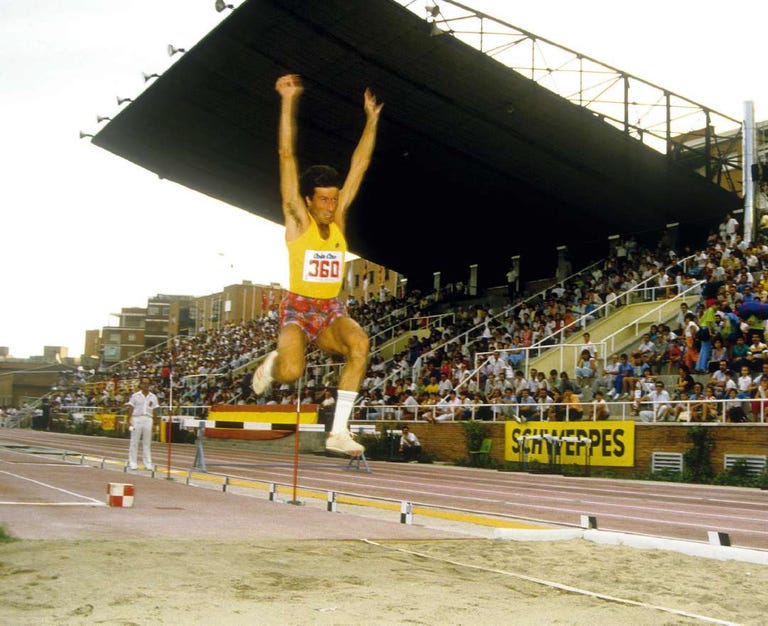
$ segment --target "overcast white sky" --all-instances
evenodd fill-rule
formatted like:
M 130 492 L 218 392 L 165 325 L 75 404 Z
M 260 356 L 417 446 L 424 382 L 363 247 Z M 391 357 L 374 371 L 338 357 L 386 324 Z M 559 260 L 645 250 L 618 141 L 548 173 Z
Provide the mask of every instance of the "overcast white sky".
M 136 97 L 145 87 L 141 72 L 162 72 L 177 59 L 167 57 L 166 45 L 189 48 L 230 14 L 214 11 L 214 0 L 133 0 L 126 2 L 95 0 L 0 0 L 0 204 L 2 211 L 0 342 L 15 358 L 41 354 L 44 345 L 67 345 L 71 357 L 81 355 L 85 329 L 105 327 L 122 307 L 145 306 L 148 297 L 158 293 L 204 295 L 245 279 L 259 283 L 288 282 L 282 228 L 157 177 L 77 137 L 78 131 L 95 132 L 97 114 L 109 116 L 118 112 L 115 96 Z M 641 3 L 619 3 L 614 0 L 515 2 L 505 0 L 463 0 L 465 4 L 622 69 L 741 120 L 744 100 L 754 100 L 757 120 L 768 118 L 768 83 L 765 79 L 765 25 L 768 21 L 768 4 L 762 0 L 646 0 Z

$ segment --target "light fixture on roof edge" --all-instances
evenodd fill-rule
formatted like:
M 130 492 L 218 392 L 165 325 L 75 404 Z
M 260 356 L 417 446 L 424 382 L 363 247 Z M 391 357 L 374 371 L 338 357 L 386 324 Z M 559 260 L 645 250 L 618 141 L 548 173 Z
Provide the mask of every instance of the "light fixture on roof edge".
M 106 121 L 110 121 L 113 119 L 112 118 L 107 116 L 103 116 L 97 115 L 96 117 L 97 123 L 101 123 Z
M 430 23 L 429 37 L 433 37 L 438 36 L 445 34 L 445 33 L 446 32 L 439 28 L 435 20 Z
M 118 95 L 116 98 L 118 106 L 120 106 L 125 103 L 128 102 L 133 102 L 133 98 L 122 98 Z
M 425 6 L 426 14 L 427 12 L 426 20 L 429 25 L 429 37 L 439 36 L 451 31 L 445 31 L 440 28 L 437 23 L 438 15 L 445 21 L 444 16 L 442 18 L 440 7 L 434 2 Z
M 215 8 L 217 12 L 222 12 L 226 9 L 234 9 L 234 6 L 230 4 L 226 4 L 223 0 L 216 0 L 215 4 Z
M 159 74 L 155 73 L 148 74 L 146 73 L 142 73 L 145 82 L 147 82 L 154 78 L 159 78 Z
M 94 135 L 89 133 L 85 133 L 84 131 L 79 131 L 79 138 L 82 139 L 87 137 L 92 138 L 94 137 Z
M 172 57 L 176 54 L 179 53 L 185 53 L 187 49 L 181 48 L 177 48 L 172 45 L 173 44 L 168 44 L 167 51 L 169 56 Z

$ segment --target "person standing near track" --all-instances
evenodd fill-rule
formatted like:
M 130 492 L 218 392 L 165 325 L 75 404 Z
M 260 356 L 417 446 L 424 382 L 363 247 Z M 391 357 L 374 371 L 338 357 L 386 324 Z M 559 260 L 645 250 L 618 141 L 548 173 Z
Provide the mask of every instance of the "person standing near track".
M 344 277 L 344 259 L 347 248 L 345 229 L 347 212 L 359 189 L 373 152 L 380 113 L 383 106 L 368 88 L 364 94 L 365 126 L 358 144 L 352 155 L 348 174 L 342 185 L 339 173 L 328 165 L 313 165 L 299 177 L 295 151 L 298 102 L 303 91 L 299 75 L 289 74 L 277 79 L 276 89 L 282 99 L 279 127 L 279 155 L 282 204 L 286 228 L 285 236 L 289 254 L 289 289 L 280 307 L 280 328 L 276 350 L 269 353 L 253 374 L 252 388 L 257 395 L 263 394 L 274 380 L 284 383 L 297 381 L 304 371 L 306 347 L 312 342 L 325 352 L 340 355 L 346 360 L 339 380 L 333 423 L 326 442 L 326 450 L 356 457 L 364 453 L 364 447 L 353 440 L 348 428 L 348 421 L 367 365 L 369 342 L 367 334 L 348 314 L 345 306 L 338 297 Z
M 142 458 L 145 469 L 152 470 L 153 466 L 151 456 L 151 442 L 153 426 L 153 422 L 159 403 L 157 396 L 149 390 L 150 380 L 143 377 L 140 381 L 139 390 L 132 395 L 127 403 L 127 420 L 130 432 L 129 455 L 129 469 L 134 470 L 138 469 L 138 450 L 139 442 L 142 441 Z

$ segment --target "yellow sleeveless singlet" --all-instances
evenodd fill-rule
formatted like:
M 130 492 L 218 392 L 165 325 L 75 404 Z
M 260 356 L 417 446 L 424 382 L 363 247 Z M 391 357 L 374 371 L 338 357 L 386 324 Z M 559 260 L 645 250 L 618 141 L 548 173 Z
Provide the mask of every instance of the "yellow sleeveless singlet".
M 310 224 L 306 231 L 294 241 L 286 242 L 289 255 L 289 291 L 305 297 L 323 299 L 335 298 L 340 291 L 344 275 L 344 263 L 347 244 L 344 235 L 335 223 L 330 223 L 330 233 L 328 239 L 322 238 L 315 220 L 310 215 Z

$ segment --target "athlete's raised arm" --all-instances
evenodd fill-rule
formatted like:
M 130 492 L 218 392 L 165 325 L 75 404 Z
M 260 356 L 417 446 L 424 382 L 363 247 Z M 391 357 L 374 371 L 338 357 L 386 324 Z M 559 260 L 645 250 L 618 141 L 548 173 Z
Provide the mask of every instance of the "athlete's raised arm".
M 290 237 L 306 228 L 308 217 L 307 207 L 300 193 L 298 166 L 295 152 L 298 104 L 303 88 L 300 77 L 295 74 L 282 75 L 277 81 L 275 87 L 281 98 L 281 107 L 279 127 L 278 147 L 280 170 L 280 186 L 286 230 L 286 236 Z
M 379 102 L 370 89 L 366 89 L 364 96 L 364 108 L 366 115 L 366 123 L 357 146 L 351 158 L 350 168 L 342 188 L 339 194 L 339 201 L 335 220 L 344 233 L 345 213 L 354 199 L 358 191 L 365 173 L 370 163 L 375 144 L 378 123 L 383 104 Z

